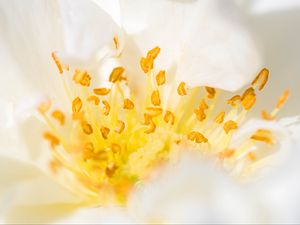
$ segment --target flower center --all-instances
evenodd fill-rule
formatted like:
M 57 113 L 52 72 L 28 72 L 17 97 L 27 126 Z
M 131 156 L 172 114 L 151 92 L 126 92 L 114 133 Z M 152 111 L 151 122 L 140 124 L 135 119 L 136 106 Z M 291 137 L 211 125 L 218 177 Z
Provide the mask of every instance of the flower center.
M 62 64 L 54 52 L 52 57 L 60 73 L 70 100 L 69 110 L 64 112 L 56 108 L 50 111 L 51 101 L 44 102 L 37 108 L 50 129 L 42 135 L 49 141 L 52 151 L 49 165 L 52 172 L 72 190 L 85 197 L 87 201 L 98 204 L 114 200 L 124 202 L 134 184 L 147 178 L 152 170 L 161 163 L 175 159 L 180 152 L 187 148 L 193 149 L 203 154 L 212 155 L 219 164 L 226 169 L 236 171 L 234 175 L 242 177 L 260 167 L 264 159 L 270 154 L 269 146 L 275 143 L 275 138 L 271 130 L 259 129 L 245 140 L 233 147 L 232 138 L 246 117 L 247 112 L 252 108 L 256 100 L 256 92 L 262 90 L 268 79 L 269 73 L 267 69 L 262 69 L 250 86 L 240 95 L 236 95 L 226 101 L 224 105 L 217 103 L 217 97 L 222 92 L 211 87 L 197 88 L 189 88 L 184 81 L 172 87 L 170 94 L 180 99 L 173 105 L 167 98 L 163 98 L 166 94 L 167 76 L 165 70 L 155 70 L 154 62 L 160 52 L 160 48 L 156 47 L 148 52 L 146 56 L 141 58 L 140 65 L 147 79 L 146 98 L 142 103 L 138 102 L 127 84 L 126 70 L 123 66 L 114 68 L 109 76 L 110 88 L 99 87 L 91 88 L 92 76 L 85 70 L 70 67 Z M 273 120 L 288 97 L 287 90 L 280 98 L 272 113 L 262 112 L 263 119 Z M 115 47 L 119 49 L 118 38 L 114 38 Z M 73 81 L 66 81 L 71 76 Z

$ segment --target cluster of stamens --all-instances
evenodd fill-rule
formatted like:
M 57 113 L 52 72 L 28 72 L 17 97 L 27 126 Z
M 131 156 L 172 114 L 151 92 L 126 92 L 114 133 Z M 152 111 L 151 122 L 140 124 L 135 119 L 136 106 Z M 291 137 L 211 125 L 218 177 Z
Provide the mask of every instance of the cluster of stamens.
M 140 65 L 147 78 L 147 88 L 145 101 L 141 103 L 137 101 L 132 91 L 127 97 L 125 91 L 130 90 L 127 82 L 126 69 L 121 66 L 114 68 L 109 76 L 110 88 L 104 87 L 91 88 L 92 77 L 87 71 L 79 69 L 72 69 L 68 66 L 62 64 L 54 52 L 52 57 L 61 75 L 70 96 L 70 110 L 63 112 L 57 109 L 50 111 L 51 101 L 43 102 L 39 107 L 39 111 L 51 130 L 44 133 L 44 138 L 49 141 L 52 151 L 52 158 L 49 164 L 52 172 L 57 175 L 63 175 L 63 179 L 69 179 L 68 185 L 97 202 L 102 202 L 113 196 L 121 201 L 125 200 L 128 193 L 135 183 L 146 178 L 155 166 L 173 157 L 179 149 L 191 148 L 204 154 L 214 155 L 219 164 L 232 171 L 238 165 L 239 169 L 234 175 L 243 176 L 256 168 L 260 161 L 270 154 L 270 149 L 263 147 L 254 147 L 261 143 L 269 147 L 276 141 L 272 131 L 267 129 L 259 129 L 238 146 L 232 147 L 232 137 L 244 120 L 247 112 L 252 108 L 256 101 L 256 92 L 262 90 L 267 82 L 269 74 L 267 69 L 262 69 L 250 86 L 240 95 L 236 95 L 227 100 L 224 112 L 215 110 L 217 96 L 220 91 L 212 87 L 196 88 L 188 88 L 185 82 L 177 84 L 172 95 L 177 95 L 179 99 L 175 106 L 163 100 L 164 86 L 167 82 L 165 70 L 155 71 L 154 62 L 160 52 L 160 48 L 156 47 L 148 52 L 146 56 L 141 58 Z M 286 91 L 280 98 L 274 110 L 270 113 L 262 111 L 262 118 L 266 120 L 273 120 L 289 95 Z M 119 48 L 118 40 L 114 38 L 115 47 Z M 67 83 L 68 75 L 72 78 Z

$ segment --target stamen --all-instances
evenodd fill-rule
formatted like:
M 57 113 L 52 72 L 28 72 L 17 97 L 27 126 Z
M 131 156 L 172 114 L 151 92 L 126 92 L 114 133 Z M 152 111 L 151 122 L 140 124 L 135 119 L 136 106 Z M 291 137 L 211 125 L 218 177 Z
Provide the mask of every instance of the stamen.
M 64 114 L 60 111 L 58 110 L 56 110 L 52 112 L 52 116 L 59 121 L 60 125 L 64 125 L 65 118 Z
M 235 150 L 233 149 L 226 149 L 218 153 L 218 157 L 222 160 L 226 158 L 229 158 L 233 156 L 235 152 Z
M 93 132 L 92 126 L 88 123 L 86 121 L 82 121 L 84 122 L 81 122 L 81 126 L 84 133 L 88 135 L 92 134 Z
M 154 106 L 159 106 L 161 103 L 159 92 L 160 91 L 156 90 L 154 92 L 153 90 L 151 97 L 151 101 Z
M 63 68 L 62 65 L 56 55 L 55 52 L 54 53 L 53 51 L 51 55 L 58 69 L 60 74 L 64 73 L 63 72 Z
M 77 113 L 80 112 L 80 111 L 82 107 L 82 102 L 80 98 L 78 97 L 77 97 L 73 100 L 72 105 L 72 109 L 73 113 Z
M 125 126 L 125 123 L 123 121 L 119 120 L 118 119 L 117 124 L 115 130 L 115 132 L 120 133 L 124 130 Z
M 256 101 L 256 97 L 255 93 L 249 93 L 247 94 L 242 98 L 243 100 L 242 99 L 241 103 L 245 110 L 250 110 L 252 108 Z
M 45 132 L 43 135 L 44 138 L 49 141 L 50 145 L 52 149 L 56 149 L 54 148 L 60 144 L 60 143 L 59 139 L 54 135 L 49 132 Z
M 51 101 L 49 100 L 42 102 L 38 107 L 38 111 L 42 114 L 44 114 L 50 109 L 51 105 Z
M 225 112 L 221 112 L 216 116 L 215 121 L 215 122 L 219 124 L 223 123 L 225 115 Z
M 147 134 L 149 134 L 155 132 L 156 128 L 156 126 L 152 119 L 150 121 L 149 128 L 144 132 Z
M 205 88 L 208 94 L 208 96 L 207 97 L 211 99 L 215 97 L 216 92 L 214 88 L 210 87 L 208 87 L 206 86 Z
M 177 90 L 178 94 L 181 96 L 187 95 L 187 92 L 185 88 L 186 83 L 185 82 L 181 82 L 178 87 Z
M 164 118 L 164 121 L 167 123 L 169 123 L 170 121 L 171 125 L 174 125 L 175 121 L 175 117 L 173 113 L 170 111 L 166 111 Z
M 236 106 L 236 102 L 240 100 L 241 100 L 241 96 L 240 95 L 236 95 L 234 96 L 228 100 L 227 99 L 227 104 L 229 104 L 233 106 Z
M 196 131 L 193 131 L 188 134 L 188 139 L 197 143 L 207 143 L 208 141 L 208 139 L 203 135 L 201 133 Z
M 118 50 L 120 47 L 119 41 L 117 36 L 114 36 L 113 40 L 114 42 L 115 48 Z
M 199 108 L 203 110 L 205 110 L 209 108 L 204 99 L 202 99 L 199 104 Z
M 261 91 L 264 87 L 268 80 L 269 74 L 269 70 L 265 68 L 263 68 L 253 81 L 252 84 L 254 87 L 259 81 L 259 85 L 258 90 Z
M 131 100 L 126 98 L 125 100 L 124 98 L 124 103 L 123 108 L 125 109 L 132 110 L 134 108 L 134 104 Z
M 104 126 L 100 128 L 101 133 L 103 138 L 106 139 L 107 139 L 110 132 L 110 129 L 106 127 L 105 128 Z
M 289 92 L 287 89 L 280 97 L 277 103 L 276 108 L 279 109 L 282 107 L 288 98 L 289 94 Z
M 108 102 L 109 101 L 103 100 L 102 101 L 102 102 L 104 106 L 104 115 L 107 116 L 109 115 L 111 107 L 110 106 Z
M 260 129 L 256 131 L 256 133 L 251 136 L 251 139 L 258 141 L 264 142 L 268 144 L 273 144 L 272 137 L 272 132 L 270 130 L 264 129 Z
M 148 114 L 152 117 L 155 117 L 161 115 L 163 111 L 162 108 L 160 108 L 148 107 L 147 110 Z
M 100 99 L 96 96 L 92 96 L 88 97 L 87 101 L 92 102 L 94 102 L 95 105 L 99 105 L 100 101 Z
M 194 112 L 196 115 L 198 120 L 201 122 L 206 119 L 206 115 L 203 109 L 199 108 L 197 109 L 195 109 Z
M 78 84 L 81 84 L 83 86 L 88 86 L 86 87 L 90 86 L 90 82 L 91 78 L 89 74 L 85 71 L 77 70 L 76 69 L 73 77 L 74 82 Z
M 97 95 L 105 96 L 106 95 L 110 92 L 110 89 L 104 88 L 96 88 L 98 89 L 94 89 L 94 93 Z
M 109 80 L 109 82 L 116 83 L 114 82 L 121 81 L 122 76 L 125 71 L 126 70 L 122 67 L 117 67 L 115 68 L 114 68 L 110 75 Z
M 230 120 L 226 122 L 225 123 L 223 127 L 223 128 L 227 135 L 230 131 L 237 129 L 238 127 L 237 123 L 234 121 Z
M 166 71 L 162 70 L 156 75 L 156 81 L 158 86 L 160 86 L 164 84 L 165 84 L 166 80 L 165 76 L 165 72 Z

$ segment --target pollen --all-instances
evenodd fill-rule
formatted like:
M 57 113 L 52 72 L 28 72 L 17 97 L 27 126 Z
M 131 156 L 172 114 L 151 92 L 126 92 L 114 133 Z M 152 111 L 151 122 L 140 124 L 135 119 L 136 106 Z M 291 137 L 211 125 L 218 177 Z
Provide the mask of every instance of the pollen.
M 123 55 L 114 56 L 118 65 L 106 74 L 97 74 L 84 68 L 79 68 L 72 65 L 68 66 L 62 64 L 54 51 L 51 55 L 60 75 L 68 98 L 70 102 L 60 109 L 51 105 L 56 105 L 53 99 L 45 100 L 36 108 L 47 129 L 42 135 L 51 148 L 48 164 L 50 173 L 61 183 L 85 200 L 88 205 L 98 205 L 109 204 L 113 202 L 124 203 L 135 185 L 150 176 L 152 171 L 160 165 L 169 161 L 176 162 L 179 156 L 178 152 L 188 148 L 202 155 L 207 155 L 232 176 L 238 179 L 246 178 L 255 172 L 256 168 L 265 163 L 267 157 L 275 152 L 271 150 L 278 138 L 273 130 L 260 127 L 236 143 L 234 138 L 247 119 L 248 112 L 255 109 L 254 105 L 259 101 L 259 97 L 269 78 L 269 71 L 265 68 L 260 71 L 251 84 L 242 91 L 223 101 L 223 92 L 213 87 L 188 88 L 185 79 L 176 83 L 168 79 L 168 71 L 155 65 L 156 60 L 159 60 L 160 49 L 158 45 L 139 57 L 140 75 L 146 82 L 143 93 L 137 92 L 130 83 L 128 66 L 118 59 Z M 278 100 L 274 102 L 274 109 L 270 111 L 264 110 L 261 115 L 264 120 L 276 120 L 279 112 L 287 100 L 289 92 L 285 90 Z M 96 83 L 101 75 L 107 77 L 108 87 L 101 83 Z M 118 37 L 114 36 L 113 43 L 116 49 L 121 51 Z

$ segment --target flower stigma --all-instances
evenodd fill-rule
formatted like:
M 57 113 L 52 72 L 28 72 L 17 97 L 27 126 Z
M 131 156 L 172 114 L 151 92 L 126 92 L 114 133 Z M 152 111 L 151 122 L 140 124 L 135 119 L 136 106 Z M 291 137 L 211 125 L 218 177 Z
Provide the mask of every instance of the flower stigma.
M 191 88 L 183 81 L 177 84 L 173 84 L 171 95 L 175 95 L 179 100 L 172 105 L 164 97 L 165 87 L 168 82 L 166 70 L 155 69 L 154 63 L 160 52 L 160 47 L 155 47 L 140 59 L 141 72 L 147 78 L 146 97 L 142 103 L 137 100 L 137 96 L 131 91 L 127 81 L 126 67 L 120 66 L 114 68 L 109 75 L 110 88 L 104 87 L 91 87 L 93 83 L 92 76 L 84 69 L 63 65 L 55 52 L 51 53 L 53 60 L 63 81 L 66 92 L 70 100 L 70 106 L 68 112 L 56 108 L 52 109 L 50 100 L 40 104 L 38 110 L 48 128 L 42 136 L 50 143 L 51 153 L 49 165 L 51 173 L 67 187 L 81 196 L 90 204 L 103 204 L 113 201 L 124 204 L 130 192 L 137 182 L 144 181 L 158 165 L 176 158 L 181 150 L 192 149 L 202 154 L 211 156 L 224 170 L 233 171 L 229 174 L 235 177 L 244 177 L 258 169 L 267 156 L 274 153 L 271 148 L 276 142 L 276 137 L 270 129 L 258 129 L 245 140 L 235 146 L 232 142 L 235 133 L 246 119 L 247 112 L 254 106 L 258 94 L 266 85 L 269 75 L 268 69 L 263 68 L 248 88 L 240 94 L 235 95 L 222 103 L 216 102 L 222 91 L 211 87 L 203 87 Z M 288 97 L 288 91 L 285 91 L 272 112 L 262 111 L 262 120 L 275 120 L 278 112 Z M 116 36 L 113 40 L 116 48 L 120 47 Z

